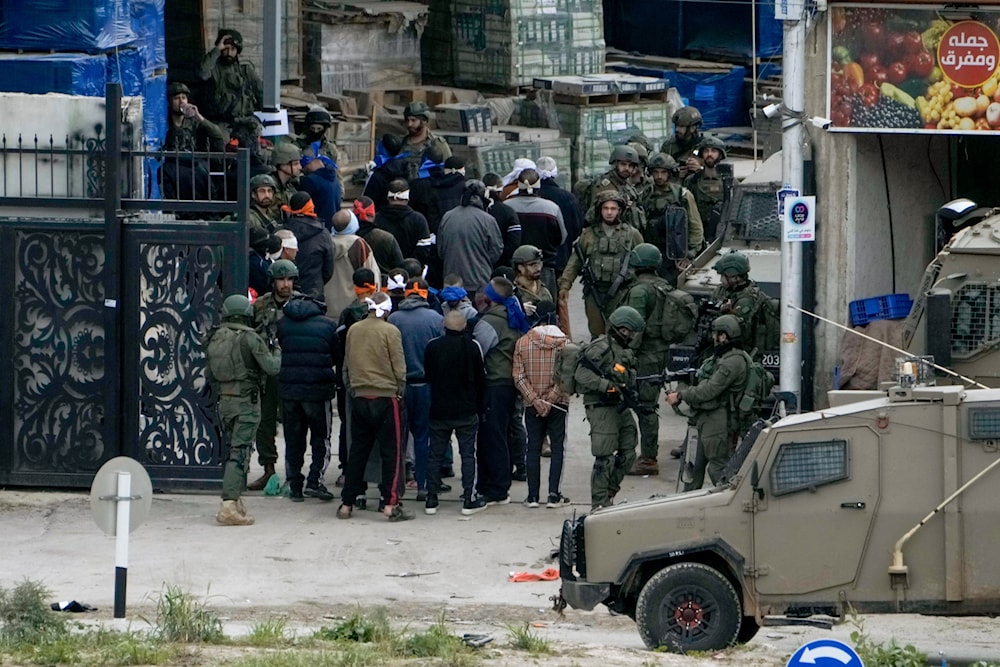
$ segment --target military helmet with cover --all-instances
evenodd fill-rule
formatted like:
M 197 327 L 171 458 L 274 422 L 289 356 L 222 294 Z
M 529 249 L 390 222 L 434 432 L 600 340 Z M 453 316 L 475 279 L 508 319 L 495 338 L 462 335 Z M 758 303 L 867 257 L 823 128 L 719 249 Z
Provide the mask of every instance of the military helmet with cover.
M 635 142 L 629 142 L 627 145 L 635 150 L 639 160 L 639 164 L 644 167 L 648 164 L 649 152 L 642 144 Z
M 419 101 L 413 101 L 406 105 L 403 114 L 404 118 L 409 117 L 417 117 L 426 120 L 430 120 L 430 110 L 426 103 Z
M 300 161 L 302 156 L 299 147 L 289 141 L 284 141 L 273 148 L 271 156 L 271 161 L 273 165 L 280 165 Z
M 614 146 L 610 155 L 609 164 L 613 165 L 615 162 L 622 161 L 637 165 L 640 164 L 639 155 L 633 147 L 624 144 Z
M 713 135 L 704 135 L 698 147 L 701 150 L 707 148 L 714 148 L 720 151 L 722 159 L 727 158 L 726 144 L 720 139 Z
M 650 268 L 655 269 L 659 267 L 662 261 L 662 253 L 655 245 L 647 243 L 638 244 L 630 253 L 629 258 L 629 266 L 635 268 Z
M 613 201 L 618 203 L 620 208 L 624 209 L 626 202 L 624 197 L 621 192 L 616 189 L 610 189 L 599 192 L 596 198 L 596 207 L 599 208 L 605 203 L 609 201 Z
M 306 113 L 305 120 L 306 125 L 321 124 L 328 126 L 332 125 L 332 117 L 328 110 L 321 108 L 312 108 Z
M 679 125 L 683 126 L 696 125 L 701 125 L 703 121 L 702 114 L 696 107 L 690 106 L 686 106 L 677 110 L 673 115 L 672 122 L 675 126 Z
M 734 251 L 725 255 L 716 262 L 714 268 L 719 274 L 726 275 L 749 275 L 750 267 L 749 261 L 745 255 L 739 252 Z
M 629 306 L 620 306 L 609 316 L 608 321 L 610 325 L 616 328 L 625 328 L 637 333 L 642 331 L 645 326 L 645 320 L 637 310 Z
M 648 169 L 652 170 L 657 169 L 663 169 L 672 172 L 679 170 L 679 166 L 676 160 L 671 155 L 663 153 L 655 153 L 648 159 Z
M 518 247 L 513 253 L 511 258 L 511 262 L 514 267 L 535 261 L 541 261 L 543 257 L 542 251 L 535 246 L 526 244 Z
M 279 278 L 294 278 L 299 276 L 299 272 L 297 266 L 291 260 L 283 259 L 279 259 L 271 264 L 268 268 L 268 277 L 273 280 Z
M 740 338 L 741 334 L 741 326 L 739 320 L 736 316 L 728 314 L 717 317 L 712 323 L 712 332 L 722 332 L 726 334 L 730 340 L 735 340 Z
M 257 174 L 250 179 L 249 184 L 249 188 L 251 193 L 255 192 L 258 188 L 265 187 L 270 187 L 275 190 L 277 190 L 278 186 L 274 178 L 269 174 Z
M 222 313 L 224 318 L 237 317 L 251 317 L 253 312 L 252 305 L 247 296 L 240 294 L 233 294 L 226 298 L 223 303 Z
M 168 86 L 167 93 L 168 99 L 180 94 L 184 94 L 190 97 L 191 95 L 191 90 L 186 84 L 174 81 Z

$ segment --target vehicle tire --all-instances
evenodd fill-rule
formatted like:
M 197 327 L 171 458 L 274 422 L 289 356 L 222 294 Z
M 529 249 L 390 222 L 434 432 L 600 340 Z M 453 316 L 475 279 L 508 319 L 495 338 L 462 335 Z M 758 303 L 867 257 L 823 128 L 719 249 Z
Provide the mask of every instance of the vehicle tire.
M 743 618 L 741 600 L 735 589 L 728 579 L 714 568 L 698 563 L 678 563 L 659 570 L 643 587 L 637 601 L 636 617 L 639 633 L 647 647 L 651 649 L 662 647 L 677 653 L 723 649 L 737 641 Z
M 760 628 L 754 616 L 743 616 L 741 625 L 736 640 L 736 644 L 744 644 L 750 641 L 756 635 Z

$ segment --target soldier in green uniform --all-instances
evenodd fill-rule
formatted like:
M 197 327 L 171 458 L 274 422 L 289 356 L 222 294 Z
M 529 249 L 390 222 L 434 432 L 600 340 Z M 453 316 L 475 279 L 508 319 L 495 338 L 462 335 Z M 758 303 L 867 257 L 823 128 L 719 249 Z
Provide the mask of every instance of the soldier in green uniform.
M 334 162 L 339 164 L 340 158 L 338 147 L 328 138 L 328 131 L 332 124 L 333 120 L 328 110 L 319 107 L 310 109 L 306 114 L 305 119 L 306 130 L 296 138 L 295 142 L 302 153 L 312 155 L 312 144 L 318 141 L 320 154 L 330 157 Z
M 254 436 L 260 419 L 260 403 L 261 375 L 277 376 L 281 365 L 281 349 L 276 345 L 270 350 L 266 341 L 249 326 L 254 311 L 247 297 L 239 293 L 226 298 L 223 305 L 223 323 L 212 331 L 205 343 L 206 365 L 206 378 L 219 396 L 218 409 L 222 428 L 229 440 L 228 458 L 225 463 L 222 490 L 222 505 L 216 517 L 217 522 L 224 525 L 251 525 L 255 520 L 246 510 L 240 497 L 245 484 Z
M 419 177 L 419 170 L 423 157 L 424 151 L 432 144 L 436 146 L 440 155 L 440 161 L 443 162 L 452 155 L 451 149 L 444 140 L 432 134 L 429 129 L 430 113 L 429 107 L 422 101 L 413 101 L 404 108 L 404 120 L 407 134 L 404 138 L 401 153 L 408 151 L 409 155 L 406 159 L 409 170 L 408 180 L 412 182 Z
M 589 330 L 594 337 L 605 334 L 605 319 L 612 309 L 619 291 L 623 288 L 628 276 L 628 257 L 633 248 L 643 242 L 639 230 L 620 220 L 625 203 L 618 190 L 609 190 L 599 194 L 595 207 L 600 222 L 584 229 L 574 246 L 563 272 L 558 281 L 558 297 L 561 303 L 567 302 L 570 288 L 578 275 L 582 276 L 584 284 L 584 301 Z
M 543 263 L 543 252 L 534 245 L 521 245 L 512 253 L 511 263 L 516 274 L 514 284 L 517 289 L 516 294 L 529 321 L 533 325 L 536 320 L 535 315 L 537 304 L 544 301 L 554 302 L 553 296 L 545 286 L 541 278 Z
M 693 106 L 687 106 L 679 109 L 672 115 L 672 123 L 674 127 L 674 136 L 664 142 L 661 146 L 661 152 L 669 155 L 675 159 L 679 165 L 681 179 L 686 178 L 688 174 L 698 170 L 702 163 L 694 153 L 696 148 L 702 139 L 701 127 L 703 120 L 701 112 Z
M 251 197 L 248 223 L 251 228 L 260 228 L 270 233 L 276 231 L 280 225 L 280 216 L 276 197 L 277 183 L 273 177 L 268 174 L 259 174 L 252 177 L 249 182 L 249 186 Z
M 630 254 L 630 265 L 635 273 L 635 279 L 626 293 L 622 303 L 636 310 L 646 324 L 636 349 L 637 372 L 640 377 L 661 373 L 668 365 L 670 344 L 682 341 L 693 328 L 697 315 L 697 309 L 691 296 L 675 288 L 656 273 L 662 259 L 660 251 L 652 244 L 644 243 L 637 246 Z M 635 467 L 628 472 L 633 475 L 659 475 L 658 454 L 659 416 L 656 411 L 661 386 L 661 382 L 639 382 L 638 396 L 642 409 L 637 413 L 640 436 L 640 455 Z
M 713 355 L 700 367 L 697 374 L 698 380 L 695 386 L 668 393 L 665 402 L 674 407 L 684 400 L 693 410 L 692 418 L 698 431 L 698 450 L 691 482 L 685 485 L 684 491 L 701 489 L 706 469 L 713 484 L 717 483 L 721 473 L 729 459 L 739 434 L 738 414 L 736 404 L 746 387 L 750 360 L 742 348 L 740 323 L 734 315 L 723 315 L 714 320 L 712 326 L 714 345 Z
M 298 191 L 299 177 L 302 171 L 301 162 L 301 152 L 295 144 L 286 141 L 275 146 L 271 153 L 271 164 L 276 170 L 274 175 L 277 185 L 275 195 L 278 207 L 287 204 L 292 196 Z
M 203 57 L 198 70 L 199 78 L 205 83 L 208 94 L 206 116 L 211 120 L 230 125 L 237 119 L 253 115 L 254 111 L 261 109 L 263 84 L 252 63 L 239 61 L 239 55 L 243 49 L 243 39 L 241 34 L 233 29 L 224 28 L 219 30 L 214 48 Z
M 646 216 L 647 226 L 642 230 L 645 241 L 655 246 L 663 252 L 667 247 L 668 236 L 665 221 L 665 215 L 669 207 L 679 207 L 684 210 L 687 218 L 687 247 L 685 256 L 678 258 L 679 248 L 669 266 L 661 266 L 660 275 L 673 282 L 680 270 L 686 268 L 702 249 L 704 242 L 703 224 L 695 197 L 688 189 L 673 181 L 672 177 L 677 174 L 679 168 L 675 159 L 664 153 L 657 153 L 650 157 L 649 166 L 651 181 L 640 193 L 639 200 Z
M 600 220 L 599 212 L 595 207 L 597 200 L 606 192 L 617 192 L 623 204 L 622 220 L 640 231 L 645 226 L 645 217 L 638 203 L 639 193 L 632 180 L 634 175 L 640 169 L 640 158 L 635 149 L 626 145 L 617 145 L 612 150 L 609 160 L 611 169 L 589 182 L 581 182 L 582 191 L 577 189 L 578 199 L 585 213 L 585 219 L 588 224 L 594 224 Z
M 734 315 L 738 320 L 743 334 L 742 338 L 744 346 L 755 361 L 761 361 L 765 351 L 766 331 L 760 320 L 759 311 L 769 299 L 748 276 L 750 269 L 749 261 L 745 255 L 735 251 L 725 255 L 716 262 L 714 268 L 720 275 L 721 285 L 713 291 L 711 299 L 720 305 L 720 313 Z
M 592 454 L 595 458 L 591 480 L 591 502 L 594 509 L 611 505 L 623 479 L 635 462 L 637 438 L 636 426 L 631 411 L 623 405 L 626 395 L 633 389 L 635 374 L 635 358 L 630 346 L 633 340 L 644 328 L 644 321 L 640 314 L 628 306 L 621 306 L 609 316 L 609 334 L 600 336 L 580 351 L 580 357 L 574 374 L 577 390 L 582 394 L 590 430 Z
M 726 181 L 718 168 L 719 163 L 726 158 L 725 144 L 715 136 L 705 134 L 698 148 L 698 153 L 703 162 L 702 169 L 689 175 L 685 181 L 685 185 L 692 193 L 705 228 L 705 236 L 710 240 L 715 240 L 717 223 L 721 218 L 721 209 L 713 215 L 713 211 L 725 199 Z
M 266 340 L 277 340 L 277 325 L 283 314 L 283 306 L 293 298 L 303 296 L 300 292 L 293 289 L 294 280 L 299 274 L 298 269 L 292 261 L 280 258 L 268 267 L 268 276 L 271 282 L 271 290 L 257 298 L 253 305 L 253 326 Z M 275 465 L 278 459 L 278 454 L 275 443 L 278 415 L 281 408 L 281 401 L 278 395 L 278 382 L 276 376 L 267 376 L 264 381 L 263 389 L 260 405 L 260 422 L 256 432 L 256 441 L 259 463 L 264 469 L 262 476 L 248 485 L 248 490 L 262 490 L 275 471 Z
M 639 159 L 639 167 L 634 172 L 632 176 L 631 181 L 637 193 L 641 193 L 644 188 L 652 181 L 648 174 L 648 164 L 650 153 L 648 149 L 641 143 L 630 141 L 627 145 L 635 150 Z

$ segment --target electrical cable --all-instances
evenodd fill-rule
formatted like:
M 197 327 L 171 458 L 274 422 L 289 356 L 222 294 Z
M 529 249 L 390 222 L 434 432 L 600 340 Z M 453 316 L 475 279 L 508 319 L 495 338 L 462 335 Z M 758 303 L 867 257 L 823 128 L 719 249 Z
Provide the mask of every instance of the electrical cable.
M 878 134 L 878 140 L 880 152 L 886 198 L 886 202 L 888 214 L 890 249 L 891 261 L 892 293 L 896 293 L 896 263 L 893 220 L 888 176 L 886 164 L 886 158 L 882 136 Z

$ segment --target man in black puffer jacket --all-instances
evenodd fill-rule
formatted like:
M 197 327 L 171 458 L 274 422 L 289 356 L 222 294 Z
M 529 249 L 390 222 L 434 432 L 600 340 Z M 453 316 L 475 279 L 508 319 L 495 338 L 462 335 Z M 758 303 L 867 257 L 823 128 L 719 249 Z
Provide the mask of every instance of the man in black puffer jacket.
M 337 323 L 325 316 L 325 305 L 309 297 L 291 298 L 283 309 L 284 316 L 278 323 L 278 338 L 282 347 L 287 346 L 278 378 L 280 396 L 282 400 L 284 434 L 286 445 L 286 476 L 293 502 L 301 502 L 306 495 L 328 501 L 334 498 L 322 482 L 330 457 L 329 433 L 331 414 L 330 403 L 336 394 L 336 378 L 334 363 L 337 351 Z M 303 477 L 301 470 L 304 461 L 307 431 L 309 435 L 312 457 L 307 478 Z
M 389 184 L 389 206 L 377 212 L 374 222 L 375 226 L 392 234 L 396 239 L 403 257 L 417 259 L 422 265 L 426 265 L 431 250 L 432 240 L 426 218 L 409 206 L 410 191 L 407 182 L 401 179 L 396 179 Z
M 299 273 L 295 286 L 298 291 L 315 299 L 322 300 L 324 296 L 324 285 L 333 276 L 335 252 L 331 236 L 321 221 L 317 218 L 312 200 L 307 192 L 298 191 L 289 199 L 289 204 L 281 206 L 286 219 L 283 226 L 294 233 L 298 244 L 298 253 L 295 260 Z

